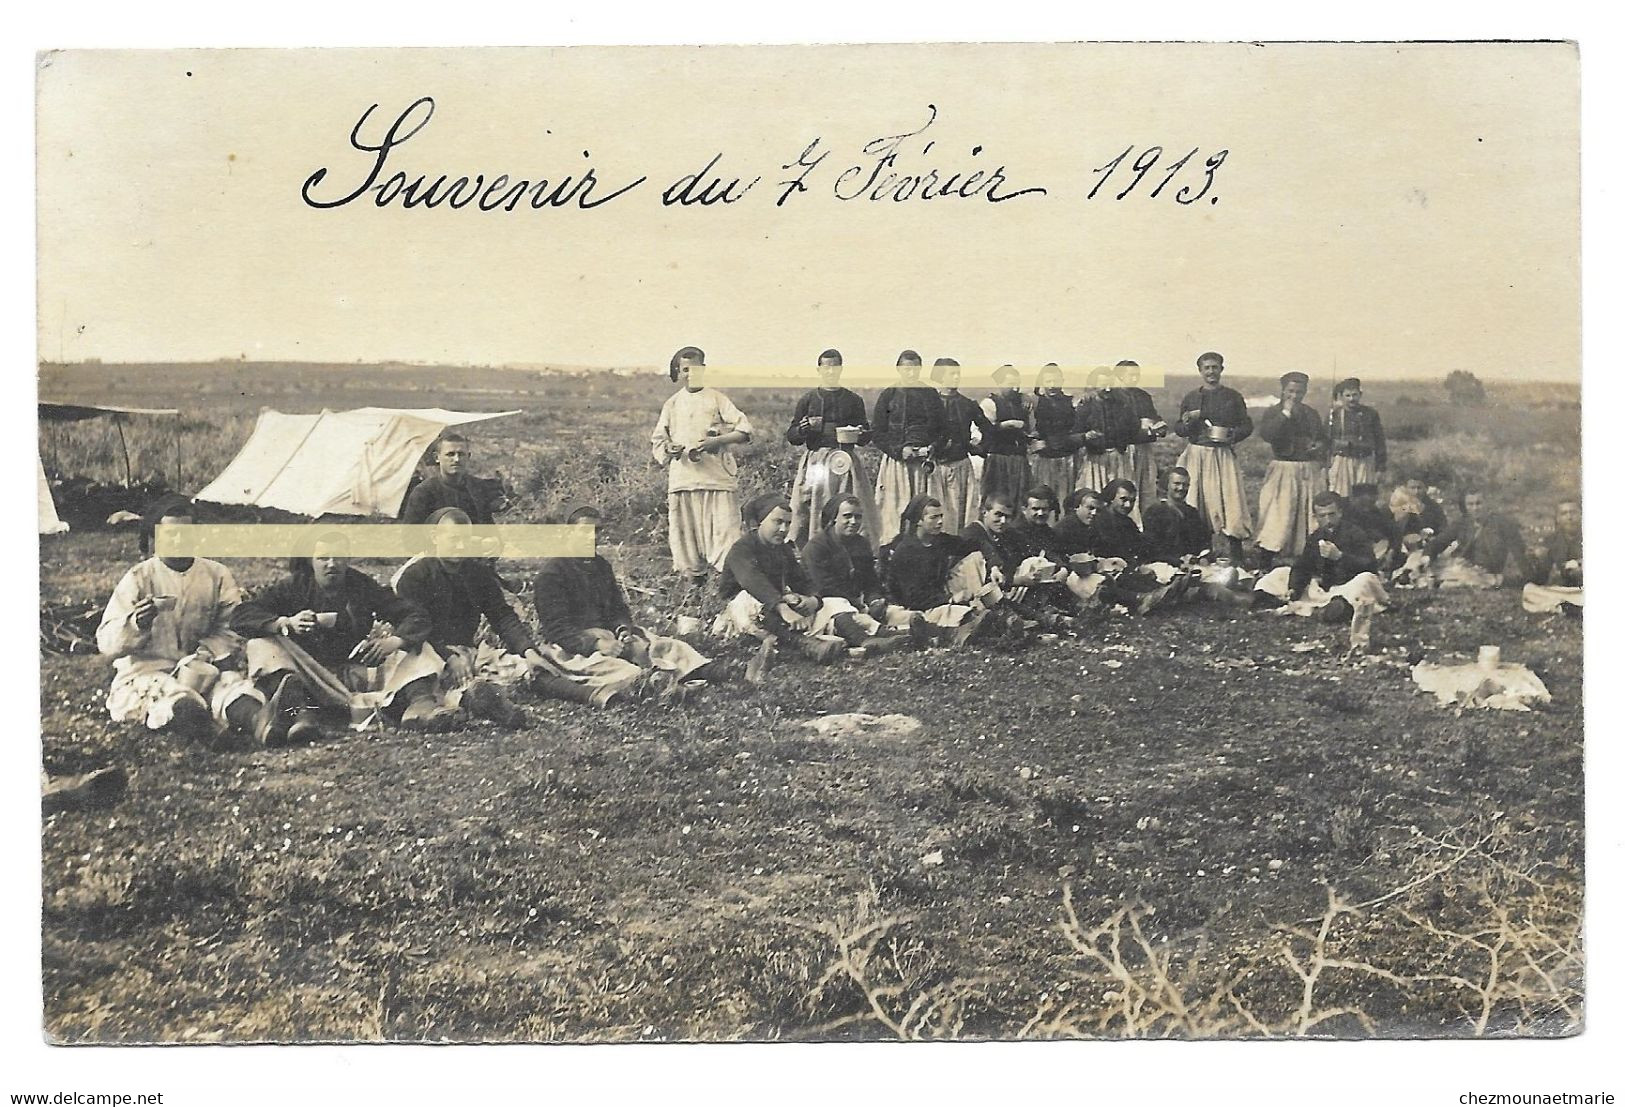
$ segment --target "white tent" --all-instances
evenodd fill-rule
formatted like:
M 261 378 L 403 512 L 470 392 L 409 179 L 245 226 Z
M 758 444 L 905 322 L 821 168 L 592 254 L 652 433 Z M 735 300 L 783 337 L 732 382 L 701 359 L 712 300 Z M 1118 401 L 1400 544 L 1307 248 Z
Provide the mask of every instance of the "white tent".
M 54 502 L 54 498 L 41 461 L 37 457 L 39 534 L 43 535 L 64 533 L 69 530 L 69 525 L 60 519 Z
M 446 427 L 511 415 L 519 412 L 459 412 L 442 409 L 405 409 L 368 407 L 350 411 L 300 415 L 263 410 L 248 442 L 221 474 L 195 497 L 204 501 L 275 508 L 312 517 L 328 514 L 396 516 L 419 458 Z

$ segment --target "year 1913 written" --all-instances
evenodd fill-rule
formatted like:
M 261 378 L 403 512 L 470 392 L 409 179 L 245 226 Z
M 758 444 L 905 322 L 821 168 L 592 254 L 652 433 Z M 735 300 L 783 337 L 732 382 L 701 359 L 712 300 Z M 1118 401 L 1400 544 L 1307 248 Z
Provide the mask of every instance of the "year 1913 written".
M 1128 165 L 1124 165 L 1137 148 L 1131 144 L 1106 163 L 1091 171 L 1097 179 L 1085 198 L 1091 200 L 1109 195 L 1121 202 L 1155 171 L 1160 180 L 1145 194 L 1155 200 L 1184 171 L 1184 183 L 1171 194 L 1177 203 L 1188 206 L 1206 198 L 1210 205 L 1217 205 L 1219 197 L 1213 190 L 1216 175 L 1229 155 L 1228 149 L 1221 149 L 1198 164 L 1191 164 L 1201 150 L 1193 148 L 1175 161 L 1158 166 L 1165 152 L 1160 144 L 1144 148 Z M 1123 186 L 1112 195 L 1108 182 Z

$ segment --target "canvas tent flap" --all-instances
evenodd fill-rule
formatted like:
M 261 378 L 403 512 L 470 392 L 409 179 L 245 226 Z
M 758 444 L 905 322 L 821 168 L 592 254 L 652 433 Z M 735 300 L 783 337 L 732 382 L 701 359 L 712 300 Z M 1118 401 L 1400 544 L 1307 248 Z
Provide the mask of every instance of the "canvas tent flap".
M 397 514 L 418 460 L 446 426 L 488 419 L 517 412 L 470 413 L 431 409 L 366 408 L 344 412 L 325 411 L 314 415 L 293 415 L 263 410 L 248 442 L 225 470 L 196 496 L 203 501 L 275 508 L 312 517 L 328 514 L 393 516 Z
M 42 461 L 37 456 L 39 535 L 64 533 L 70 529 L 67 523 L 60 519 L 54 501 L 54 497 L 44 470 Z
M 155 409 L 88 404 L 77 404 L 41 401 L 37 404 L 39 418 L 46 421 L 78 421 L 96 417 L 114 415 L 141 415 L 170 416 L 179 414 L 179 409 Z

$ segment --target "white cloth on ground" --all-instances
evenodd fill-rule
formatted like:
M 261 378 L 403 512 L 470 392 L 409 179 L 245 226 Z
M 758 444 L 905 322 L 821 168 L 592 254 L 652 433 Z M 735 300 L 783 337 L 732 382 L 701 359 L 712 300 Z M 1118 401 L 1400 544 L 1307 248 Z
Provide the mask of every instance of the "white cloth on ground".
M 1526 612 L 1538 614 L 1559 611 L 1565 604 L 1584 608 L 1583 587 L 1542 585 L 1531 582 L 1525 584 L 1522 594 L 1522 606 Z
M 1280 566 L 1259 577 L 1253 588 L 1288 602 L 1274 610 L 1277 615 L 1309 616 L 1336 598 L 1341 598 L 1352 604 L 1365 601 L 1376 604 L 1375 610 L 1379 612 L 1385 609 L 1389 597 L 1376 573 L 1362 572 L 1343 584 L 1327 589 L 1317 580 L 1311 580 L 1302 597 L 1295 600 L 1290 599 L 1290 566 Z
M 1538 676 L 1522 664 L 1505 663 L 1488 668 L 1472 663 L 1453 665 L 1438 665 L 1424 662 L 1413 666 L 1412 679 L 1422 689 L 1433 694 L 1440 704 L 1522 711 L 1530 711 L 1530 704 L 1550 702 L 1550 694 Z
M 1487 590 L 1499 588 L 1502 584 L 1502 577 L 1448 551 L 1433 560 L 1432 567 L 1440 589 L 1464 589 Z
M 763 604 L 743 589 L 727 603 L 714 622 L 711 633 L 721 637 L 733 637 L 743 634 L 760 635 L 765 629 L 762 624 Z M 838 637 L 821 633 L 817 628 L 828 625 L 834 616 L 844 611 L 855 610 L 849 602 L 843 599 L 823 599 L 817 611 L 804 615 L 782 603 L 777 606 L 777 614 L 793 630 L 821 637 Z

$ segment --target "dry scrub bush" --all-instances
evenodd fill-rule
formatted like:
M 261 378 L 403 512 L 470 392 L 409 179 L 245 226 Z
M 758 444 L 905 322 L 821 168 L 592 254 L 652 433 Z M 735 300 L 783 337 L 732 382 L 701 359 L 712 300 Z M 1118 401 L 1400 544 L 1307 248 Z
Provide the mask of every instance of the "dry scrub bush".
M 878 894 L 871 888 L 860 896 L 856 910 L 833 921 L 810 924 L 792 919 L 785 920 L 789 925 L 824 936 L 836 950 L 804 1002 L 810 1011 L 828 1003 L 855 1003 L 859 1008 L 813 1028 L 811 1034 L 821 1037 L 844 1027 L 874 1023 L 899 1040 L 951 1039 L 959 1037 L 964 1029 L 968 1006 L 981 995 L 990 978 L 984 976 L 943 978 L 924 944 L 903 934 L 915 917 L 878 914 Z
M 1325 909 L 1313 919 L 1273 925 L 1257 948 L 1210 949 L 1211 935 L 1200 930 L 1194 943 L 1151 933 L 1154 908 L 1137 902 L 1119 907 L 1094 926 L 1079 920 L 1070 883 L 1064 886 L 1060 931 L 1080 963 L 1066 999 L 1047 992 L 1018 1034 L 1022 1037 L 1157 1037 L 1375 1035 L 1402 1029 L 1385 1023 L 1395 1008 L 1418 1017 L 1431 1014 L 1444 1032 L 1475 1036 L 1573 1033 L 1581 1026 L 1583 971 L 1579 883 L 1554 864 L 1507 856 L 1511 835 L 1492 822 L 1488 830 L 1460 828 L 1439 838 L 1417 834 L 1408 862 L 1422 874 L 1385 894 L 1355 905 L 1328 887 Z

